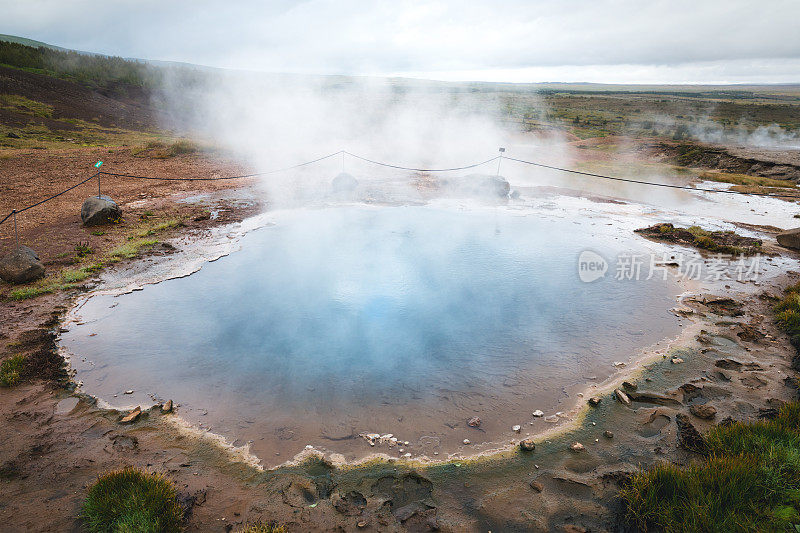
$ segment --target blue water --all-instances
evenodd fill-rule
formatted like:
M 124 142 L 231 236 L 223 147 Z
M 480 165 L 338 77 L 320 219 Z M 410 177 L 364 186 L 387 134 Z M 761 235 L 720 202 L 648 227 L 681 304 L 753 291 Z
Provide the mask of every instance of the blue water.
M 612 227 L 496 208 L 455 209 L 429 206 L 300 210 L 278 214 L 275 224 L 245 235 L 241 250 L 206 265 L 191 277 L 169 280 L 120 297 L 93 296 L 79 312 L 85 322 L 62 336 L 63 345 L 92 362 L 78 369 L 87 391 L 108 398 L 127 389 L 156 394 L 209 412 L 210 420 L 241 438 L 272 434 L 272 427 L 294 421 L 314 436 L 335 416 L 357 431 L 390 431 L 372 426 L 424 406 L 428 430 L 447 431 L 444 425 L 479 407 L 512 412 L 562 400 L 564 387 L 585 381 L 587 374 L 608 375 L 613 361 L 632 355 L 635 348 L 674 332 L 676 323 L 665 311 L 674 304 L 673 289 L 660 280 L 621 282 L 609 278 L 590 284 L 579 281 L 576 264 L 579 252 L 590 247 L 608 258 L 645 246 L 635 235 L 620 240 Z

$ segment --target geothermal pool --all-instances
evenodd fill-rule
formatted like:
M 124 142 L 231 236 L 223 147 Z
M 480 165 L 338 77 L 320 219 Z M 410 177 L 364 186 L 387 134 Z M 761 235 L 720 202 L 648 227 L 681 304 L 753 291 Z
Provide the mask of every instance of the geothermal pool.
M 251 449 L 267 466 L 287 461 L 309 445 L 357 459 L 375 452 L 435 456 L 458 451 L 465 453 L 517 437 L 510 426 L 521 424 L 523 436 L 552 426 L 530 414 L 538 408 L 550 415 L 577 403 L 577 391 L 614 373 L 613 361 L 626 361 L 641 348 L 678 332 L 677 321 L 669 312 L 679 288 L 658 276 L 637 281 L 614 281 L 612 264 L 605 279 L 585 284 L 578 278 L 577 257 L 588 248 L 613 259 L 618 253 L 647 252 L 647 242 L 619 228 L 580 217 L 561 218 L 537 211 L 483 206 L 430 206 L 336 207 L 275 212 L 272 224 L 245 234 L 239 250 L 208 264 L 192 275 L 145 286 L 142 290 L 116 296 L 100 294 L 90 297 L 77 311 L 79 319 L 61 338 L 85 391 L 117 407 L 153 404 L 153 398 L 175 399 L 181 416 L 239 445 L 250 441 Z M 370 447 L 359 433 L 390 433 L 410 445 Z M 474 415 L 483 419 L 480 429 L 467 427 L 466 420 Z

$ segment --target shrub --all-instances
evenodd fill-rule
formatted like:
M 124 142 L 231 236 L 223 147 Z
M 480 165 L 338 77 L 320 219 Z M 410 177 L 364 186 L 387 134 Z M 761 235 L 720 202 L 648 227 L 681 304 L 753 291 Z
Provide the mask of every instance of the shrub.
M 171 482 L 161 475 L 144 472 L 132 467 L 100 476 L 95 484 L 91 486 L 83 506 L 81 517 L 90 532 L 138 532 L 169 533 L 180 531 L 183 513 L 176 499 L 176 492 Z

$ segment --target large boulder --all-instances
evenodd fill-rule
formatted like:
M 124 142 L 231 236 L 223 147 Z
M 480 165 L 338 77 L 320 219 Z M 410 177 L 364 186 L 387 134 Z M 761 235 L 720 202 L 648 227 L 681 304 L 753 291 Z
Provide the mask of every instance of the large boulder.
M 777 235 L 777 241 L 780 245 L 791 249 L 800 250 L 800 227 L 795 229 L 789 230 L 781 233 Z
M 332 181 L 332 188 L 334 192 L 349 192 L 354 190 L 358 185 L 358 181 L 350 173 L 342 172 L 335 177 Z
M 25 283 L 42 278 L 45 274 L 45 269 L 36 253 L 31 248 L 21 245 L 0 260 L 0 278 L 10 283 Z
M 103 195 L 101 196 L 93 196 L 86 199 L 82 205 L 81 214 L 81 218 L 85 226 L 92 226 L 116 222 L 122 217 L 122 209 L 108 196 Z
M 508 198 L 510 190 L 510 185 L 506 179 L 498 175 L 472 174 L 463 177 L 453 178 L 444 181 L 443 184 L 451 193 L 458 196 L 492 198 Z

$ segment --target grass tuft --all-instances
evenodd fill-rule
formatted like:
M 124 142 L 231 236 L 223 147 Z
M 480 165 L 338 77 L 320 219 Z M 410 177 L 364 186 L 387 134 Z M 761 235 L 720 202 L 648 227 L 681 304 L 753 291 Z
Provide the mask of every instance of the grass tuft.
M 15 355 L 5 360 L 0 363 L 0 387 L 11 387 L 17 384 L 21 379 L 23 374 L 25 362 L 25 357 L 22 355 Z
M 92 532 L 139 532 L 170 533 L 180 531 L 183 513 L 176 499 L 176 491 L 171 482 L 160 475 L 146 472 L 133 468 L 127 468 L 100 476 L 95 484 L 91 486 L 82 509 L 81 517 L 88 530 Z
M 286 530 L 284 526 L 279 526 L 271 525 L 263 523 L 256 523 L 254 524 L 247 524 L 241 528 L 236 531 L 236 533 L 286 533 Z
M 628 524 L 644 531 L 655 530 L 667 533 L 687 531 L 787 531 L 800 522 L 800 403 L 794 402 L 785 405 L 774 420 L 739 422 L 726 426 L 715 426 L 707 435 L 709 457 L 701 462 L 683 466 L 664 464 L 638 472 L 620 494 L 625 506 L 625 518 Z

